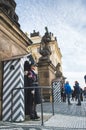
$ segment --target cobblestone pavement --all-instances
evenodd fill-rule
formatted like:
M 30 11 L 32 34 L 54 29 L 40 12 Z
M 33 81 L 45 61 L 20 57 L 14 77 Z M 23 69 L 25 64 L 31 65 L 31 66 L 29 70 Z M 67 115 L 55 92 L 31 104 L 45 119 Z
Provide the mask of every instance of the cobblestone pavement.
M 72 105 L 68 105 L 67 103 L 55 103 L 54 108 L 54 116 L 52 116 L 52 107 L 51 103 L 43 103 L 44 120 L 44 124 L 45 125 L 41 126 L 41 119 L 37 121 L 26 120 L 26 121 L 19 123 L 2 122 L 1 120 L 0 125 L 0 130 L 86 130 L 86 101 L 83 101 L 81 106 L 77 106 L 75 101 L 72 101 Z M 39 104 L 37 107 L 38 114 L 41 116 L 41 107 Z

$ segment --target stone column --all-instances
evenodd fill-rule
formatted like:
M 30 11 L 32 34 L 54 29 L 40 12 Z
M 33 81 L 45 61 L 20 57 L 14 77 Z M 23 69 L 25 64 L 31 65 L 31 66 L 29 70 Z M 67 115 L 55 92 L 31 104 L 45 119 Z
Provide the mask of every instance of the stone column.
M 48 29 L 46 26 L 45 29 L 46 31 L 43 37 L 42 38 L 40 45 L 40 49 L 39 54 L 40 52 L 41 56 L 39 59 L 38 65 L 38 69 L 39 83 L 40 86 L 45 87 L 46 85 L 46 88 L 52 85 L 51 84 L 52 80 L 55 78 L 55 74 L 54 71 L 55 73 L 55 68 L 50 59 L 50 56 L 52 52 L 51 53 L 51 49 L 49 45 L 49 42 L 51 42 L 51 36 L 49 32 L 48 33 Z M 47 89 L 43 89 L 43 96 L 44 100 L 50 100 L 50 98 L 51 90 Z
M 39 62 L 38 65 L 38 73 L 39 79 L 38 77 L 39 81 L 39 85 L 42 87 L 46 87 L 46 88 L 46 89 L 43 89 L 43 99 L 46 101 L 50 101 L 51 97 L 51 91 L 52 90 L 48 89 L 47 90 L 47 86 L 50 87 L 51 87 L 52 80 L 55 78 L 55 69 L 54 65 L 50 62 L 48 62 L 42 61 L 44 62 Z

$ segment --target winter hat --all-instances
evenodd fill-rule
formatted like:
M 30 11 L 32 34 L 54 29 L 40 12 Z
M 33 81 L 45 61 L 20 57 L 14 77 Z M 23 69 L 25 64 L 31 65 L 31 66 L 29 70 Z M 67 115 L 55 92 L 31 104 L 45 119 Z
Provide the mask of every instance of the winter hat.
M 27 71 L 29 67 L 29 62 L 27 61 L 25 61 L 24 66 L 24 71 Z

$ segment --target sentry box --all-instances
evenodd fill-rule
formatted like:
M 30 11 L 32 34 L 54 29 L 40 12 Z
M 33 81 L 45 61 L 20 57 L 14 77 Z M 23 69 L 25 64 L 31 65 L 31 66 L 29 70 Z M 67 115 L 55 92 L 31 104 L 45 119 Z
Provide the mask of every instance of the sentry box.
M 25 111 L 24 94 L 24 88 L 23 90 L 24 86 L 24 65 L 25 61 L 29 61 L 29 63 L 34 62 L 34 60 L 31 54 L 27 54 L 29 55 L 25 55 L 18 57 L 14 57 L 14 58 L 3 61 L 4 62 L 3 65 L 3 87 L 2 94 L 3 92 L 2 97 L 2 120 L 5 121 L 11 121 L 20 122 L 25 120 Z

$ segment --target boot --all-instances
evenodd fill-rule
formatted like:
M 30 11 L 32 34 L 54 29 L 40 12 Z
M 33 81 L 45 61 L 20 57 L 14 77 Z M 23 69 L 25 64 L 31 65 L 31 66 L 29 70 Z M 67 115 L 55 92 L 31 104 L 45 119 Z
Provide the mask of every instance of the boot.
M 35 119 L 39 119 L 40 118 L 37 114 L 37 112 L 35 112 L 34 116 L 35 114 Z

